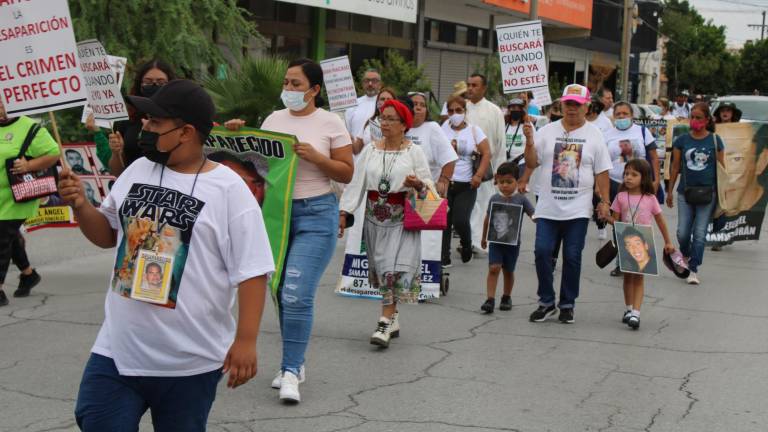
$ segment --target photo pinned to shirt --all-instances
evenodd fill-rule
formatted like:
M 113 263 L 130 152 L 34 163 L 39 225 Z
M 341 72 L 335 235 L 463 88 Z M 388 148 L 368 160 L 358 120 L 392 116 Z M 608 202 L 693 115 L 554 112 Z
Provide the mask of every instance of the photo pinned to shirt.
M 523 210 L 523 206 L 518 204 L 505 203 L 501 202 L 493 202 L 490 209 L 488 229 L 486 240 L 490 243 L 494 243 L 515 246 L 519 245 L 520 234 Z
M 618 161 L 625 163 L 631 160 L 645 157 L 642 155 L 637 151 L 640 145 L 638 140 L 634 139 L 619 139 L 618 142 L 619 153 L 618 157 Z
M 167 303 L 171 289 L 171 285 L 173 265 L 173 256 L 165 254 L 160 254 L 147 250 L 141 250 L 138 255 L 135 267 L 135 273 L 133 279 L 133 286 L 130 295 L 132 299 L 151 303 L 163 305 Z
M 555 148 L 553 162 L 551 185 L 554 188 L 566 188 L 573 189 L 579 187 L 579 169 L 582 156 L 583 144 L 577 143 L 569 143 L 564 140 L 558 139 Z
M 658 264 L 655 241 L 654 231 L 652 225 L 641 225 L 619 222 L 615 222 L 614 226 L 618 250 L 619 268 L 622 272 L 645 275 L 658 276 Z

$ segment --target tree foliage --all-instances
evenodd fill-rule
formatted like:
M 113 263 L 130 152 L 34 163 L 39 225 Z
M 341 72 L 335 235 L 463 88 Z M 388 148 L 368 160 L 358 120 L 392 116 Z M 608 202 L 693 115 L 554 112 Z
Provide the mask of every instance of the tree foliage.
M 739 68 L 737 76 L 737 89 L 742 92 L 751 92 L 756 89 L 762 92 L 768 91 L 768 74 L 765 73 L 768 71 L 768 39 L 754 42 L 747 42 L 741 51 Z
M 397 92 L 398 96 L 405 96 L 409 91 L 431 92 L 431 84 L 429 80 L 425 75 L 423 66 L 417 66 L 415 62 L 407 60 L 397 51 L 391 49 L 386 52 L 383 63 L 379 58 L 369 59 L 365 59 L 357 74 L 357 81 L 358 85 L 362 82 L 362 78 L 366 70 L 373 68 L 380 72 L 384 86 L 391 87 Z M 357 92 L 361 92 L 360 87 Z
M 488 84 L 486 94 L 486 98 L 489 100 L 504 106 L 506 105 L 505 98 L 503 92 L 503 83 L 501 75 L 501 67 L 498 53 L 492 53 L 484 58 L 482 62 L 476 63 L 472 73 L 478 73 L 484 75 L 487 79 Z
M 669 80 L 669 91 L 688 90 L 692 93 L 721 94 L 729 92 L 732 88 L 738 65 L 738 59 L 727 51 L 724 26 L 716 26 L 710 21 L 706 21 L 687 0 L 665 0 L 660 31 L 670 38 L 666 45 L 665 70 Z

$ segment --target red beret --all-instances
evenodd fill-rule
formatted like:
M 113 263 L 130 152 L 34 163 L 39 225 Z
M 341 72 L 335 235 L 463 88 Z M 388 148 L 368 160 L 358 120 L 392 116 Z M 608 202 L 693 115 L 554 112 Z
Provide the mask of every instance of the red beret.
M 393 99 L 384 102 L 380 110 L 381 111 L 388 107 L 393 107 L 396 111 L 401 120 L 405 124 L 406 131 L 413 127 L 413 115 L 408 107 L 404 104 L 397 100 Z

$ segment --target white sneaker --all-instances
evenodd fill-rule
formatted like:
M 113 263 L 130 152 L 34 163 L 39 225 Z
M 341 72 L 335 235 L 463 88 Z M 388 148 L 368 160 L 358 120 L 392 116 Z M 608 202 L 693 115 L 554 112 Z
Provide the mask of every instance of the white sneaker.
M 699 285 L 700 283 L 696 273 L 693 272 L 692 271 L 686 280 L 686 282 L 690 285 Z
M 473 255 L 476 257 L 484 257 L 488 255 L 488 253 L 487 251 L 477 247 L 478 246 L 473 246 L 472 249 Z
M 391 335 L 391 323 L 390 319 L 381 316 L 377 324 L 377 328 L 370 339 L 370 343 L 384 348 L 388 348 Z
M 598 229 L 598 238 L 601 240 L 605 240 L 608 238 L 608 234 L 606 229 Z
M 395 338 L 399 337 L 400 330 L 399 317 L 399 312 L 395 312 L 392 317 L 391 321 L 390 330 L 390 336 L 391 338 Z
M 278 371 L 270 386 L 274 389 L 281 389 L 282 370 L 278 370 Z M 300 384 L 305 382 L 306 377 L 305 374 L 305 368 L 302 364 L 299 371 L 299 375 L 298 379 Z
M 282 374 L 280 386 L 280 392 L 279 397 L 281 401 L 289 403 L 296 403 L 300 402 L 299 383 L 299 378 L 291 372 L 287 371 Z

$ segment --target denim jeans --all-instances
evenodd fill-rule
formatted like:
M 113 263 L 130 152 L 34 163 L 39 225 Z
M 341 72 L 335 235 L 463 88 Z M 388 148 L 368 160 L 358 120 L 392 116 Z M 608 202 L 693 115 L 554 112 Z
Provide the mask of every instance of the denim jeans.
M 584 247 L 589 220 L 588 218 L 580 218 L 569 220 L 555 220 L 536 218 L 535 262 L 538 279 L 538 288 L 539 304 L 543 306 L 550 306 L 555 304 L 555 294 L 553 285 L 554 269 L 552 256 L 557 245 L 562 241 L 563 253 L 563 264 L 560 293 L 559 308 L 564 309 L 574 308 L 579 292 L 582 252 Z
M 289 240 L 284 269 L 278 295 L 280 323 L 283 342 L 283 358 L 281 366 L 282 370 L 298 374 L 300 368 L 304 363 L 313 323 L 314 299 L 319 282 L 334 253 L 337 239 L 339 210 L 337 198 L 333 193 L 310 198 L 293 200 Z
M 138 432 L 140 419 L 146 411 L 150 409 L 155 432 L 201 432 L 206 430 L 207 419 L 215 398 L 217 384 L 222 376 L 221 369 L 197 375 L 178 377 L 145 377 L 120 375 L 112 359 L 98 354 L 91 354 L 84 371 L 76 403 L 75 414 L 77 424 L 83 432 Z
M 473 189 L 470 183 L 466 182 L 452 182 L 449 188 L 447 196 L 449 208 L 447 216 L 448 220 L 448 227 L 443 231 L 442 244 L 442 251 L 441 256 L 443 263 L 450 261 L 451 251 L 452 230 L 454 227 L 459 236 L 462 248 L 472 248 L 472 231 L 470 223 L 470 219 L 475 203 L 477 195 L 477 189 Z
M 690 270 L 695 273 L 703 261 L 707 229 L 717 202 L 716 194 L 708 205 L 689 205 L 682 194 L 678 193 L 677 205 L 678 207 L 678 216 L 677 237 L 681 252 L 685 257 L 689 257 L 688 265 Z

